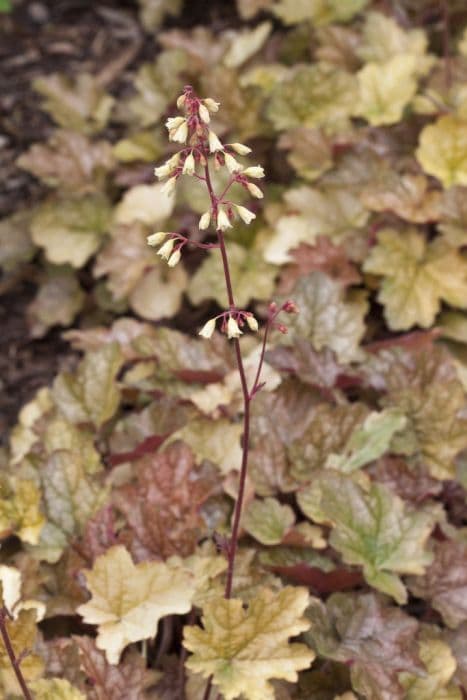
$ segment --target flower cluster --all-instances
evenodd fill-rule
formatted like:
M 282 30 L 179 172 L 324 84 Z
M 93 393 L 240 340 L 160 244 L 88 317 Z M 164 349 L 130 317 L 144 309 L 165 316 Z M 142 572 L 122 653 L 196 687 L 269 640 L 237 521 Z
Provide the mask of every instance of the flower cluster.
M 252 196 L 259 199 L 263 197 L 263 191 L 251 180 L 264 178 L 264 170 L 260 165 L 244 167 L 235 156 L 245 156 L 252 152 L 249 147 L 240 143 L 223 144 L 211 127 L 211 115 L 218 111 L 219 103 L 210 98 L 201 99 L 196 96 L 192 88 L 188 85 L 177 101 L 177 107 L 184 112 L 184 116 L 170 117 L 166 122 L 170 141 L 185 145 L 182 149 L 170 157 L 165 163 L 155 168 L 155 174 L 159 180 L 166 180 L 164 189 L 168 194 L 173 191 L 178 179 L 183 175 L 191 176 L 203 181 L 209 190 L 211 203 L 210 209 L 203 213 L 199 221 L 199 230 L 207 230 L 212 225 L 218 235 L 232 227 L 232 222 L 237 215 L 245 224 L 250 224 L 256 217 L 255 213 L 246 207 L 227 198 L 231 186 L 236 182 Z M 230 338 L 238 338 L 243 333 L 242 329 L 246 324 L 251 331 L 258 331 L 258 322 L 251 313 L 237 309 L 231 302 L 229 310 L 206 322 L 199 334 L 205 338 L 210 338 L 215 330 L 217 320 L 222 319 L 220 329 Z M 220 247 L 220 244 L 206 244 L 190 241 L 183 235 L 172 232 L 158 231 L 147 238 L 148 245 L 159 247 L 157 254 L 167 261 L 170 267 L 177 265 L 181 258 L 181 251 L 187 243 L 203 248 Z M 222 193 L 218 195 L 213 191 L 209 169 L 209 160 L 213 160 L 214 169 L 225 168 L 228 172 L 228 181 Z

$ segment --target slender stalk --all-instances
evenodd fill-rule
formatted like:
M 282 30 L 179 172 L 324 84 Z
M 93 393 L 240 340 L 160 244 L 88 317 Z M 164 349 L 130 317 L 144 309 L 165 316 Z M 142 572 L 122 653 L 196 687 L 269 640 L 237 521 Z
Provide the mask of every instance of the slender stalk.
M 32 696 L 28 688 L 20 667 L 21 657 L 17 657 L 10 639 L 7 626 L 6 621 L 9 616 L 8 612 L 3 606 L 0 610 L 0 633 L 12 667 L 17 679 L 25 700 L 33 700 Z

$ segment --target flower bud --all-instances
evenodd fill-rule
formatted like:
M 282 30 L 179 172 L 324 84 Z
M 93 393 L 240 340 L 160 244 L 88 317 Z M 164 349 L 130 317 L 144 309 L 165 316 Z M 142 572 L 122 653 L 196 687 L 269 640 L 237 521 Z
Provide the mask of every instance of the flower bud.
M 231 228 L 232 226 L 226 213 L 222 208 L 219 208 L 217 216 L 217 229 L 219 229 L 223 231 L 227 229 L 227 228 Z
M 243 144 L 239 143 L 232 143 L 227 145 L 238 154 L 243 156 L 247 155 L 251 153 L 252 149 Z
M 243 169 L 241 165 L 234 157 L 227 153 L 226 152 L 224 158 L 225 160 L 225 164 L 227 167 L 230 173 L 238 172 Z
M 245 207 L 244 207 L 240 205 L 235 205 L 238 214 L 245 224 L 250 224 L 252 220 L 256 219 L 256 215 L 251 211 Z
M 205 105 L 200 103 L 198 111 L 201 121 L 207 124 L 210 122 L 210 116 L 209 111 Z
M 277 330 L 283 334 L 287 334 L 288 332 L 288 327 L 283 324 L 277 324 Z
M 263 193 L 255 184 L 251 183 L 247 183 L 247 188 L 251 195 L 259 199 L 263 198 Z
M 213 153 L 217 151 L 222 151 L 225 149 L 215 133 L 214 132 L 210 130 L 208 135 L 209 147 L 211 153 Z
M 229 339 L 236 338 L 240 337 L 242 335 L 242 331 L 240 329 L 236 320 L 231 316 L 230 316 L 228 320 L 227 327 L 227 334 Z
M 176 153 L 170 158 L 162 165 L 154 169 L 154 173 L 158 179 L 162 179 L 170 175 L 177 166 L 179 162 L 180 158 L 180 154 Z
M 182 109 L 184 107 L 186 100 L 186 96 L 183 92 L 177 99 L 177 100 L 176 104 L 178 109 Z
M 165 232 L 158 232 L 152 234 L 147 237 L 147 244 L 151 246 L 156 246 L 162 243 L 169 233 Z
M 296 304 L 291 300 L 287 300 L 282 306 L 283 311 L 287 313 L 293 313 L 298 314 L 299 310 Z
M 259 326 L 257 320 L 252 314 L 248 314 L 247 316 L 246 314 L 246 321 L 250 329 L 251 330 L 255 332 L 258 331 Z
M 184 163 L 182 173 L 188 175 L 193 175 L 195 171 L 195 162 L 194 157 L 192 152 L 190 152 L 190 153 L 186 158 Z
M 214 99 L 208 98 L 203 99 L 202 101 L 207 108 L 211 113 L 217 112 L 219 108 L 220 103 L 213 100 Z
M 216 324 L 216 320 L 217 319 L 213 318 L 206 322 L 198 334 L 199 335 L 204 338 L 208 339 L 212 336 L 215 329 Z
M 167 241 L 166 242 L 157 252 L 158 255 L 167 260 L 168 260 L 173 250 L 175 242 L 172 238 Z
M 204 230 L 208 228 L 210 224 L 211 216 L 209 211 L 205 212 L 205 214 L 204 212 L 199 221 L 199 229 Z
M 180 249 L 176 249 L 172 254 L 168 260 L 168 266 L 171 267 L 175 267 L 178 263 L 179 262 L 181 257 L 181 253 Z
M 263 169 L 262 166 L 252 166 L 245 169 L 242 174 L 248 177 L 259 178 L 263 178 L 265 174 Z

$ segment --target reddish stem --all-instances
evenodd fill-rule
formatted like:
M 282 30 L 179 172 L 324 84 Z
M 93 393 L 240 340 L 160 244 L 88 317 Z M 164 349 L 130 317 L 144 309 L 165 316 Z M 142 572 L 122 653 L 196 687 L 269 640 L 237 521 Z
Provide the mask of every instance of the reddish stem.
M 11 664 L 25 699 L 28 700 L 33 700 L 32 696 L 27 686 L 20 667 L 21 658 L 17 658 L 9 635 L 6 620 L 9 615 L 5 607 L 0 608 L 0 633 Z

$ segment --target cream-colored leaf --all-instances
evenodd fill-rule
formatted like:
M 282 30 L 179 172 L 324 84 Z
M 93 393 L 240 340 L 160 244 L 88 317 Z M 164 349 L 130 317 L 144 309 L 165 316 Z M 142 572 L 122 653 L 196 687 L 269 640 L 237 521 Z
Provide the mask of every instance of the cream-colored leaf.
M 174 197 L 163 192 L 164 183 L 157 183 L 149 185 L 136 185 L 125 192 L 115 211 L 115 221 L 119 224 L 129 224 L 133 222 L 138 221 L 149 226 L 153 226 L 157 223 L 161 223 L 172 213 L 175 201 Z
M 416 156 L 425 172 L 438 178 L 446 188 L 456 185 L 467 185 L 467 120 L 453 115 L 447 115 L 439 118 L 436 122 L 425 127 L 420 134 L 419 146 L 416 152 Z

